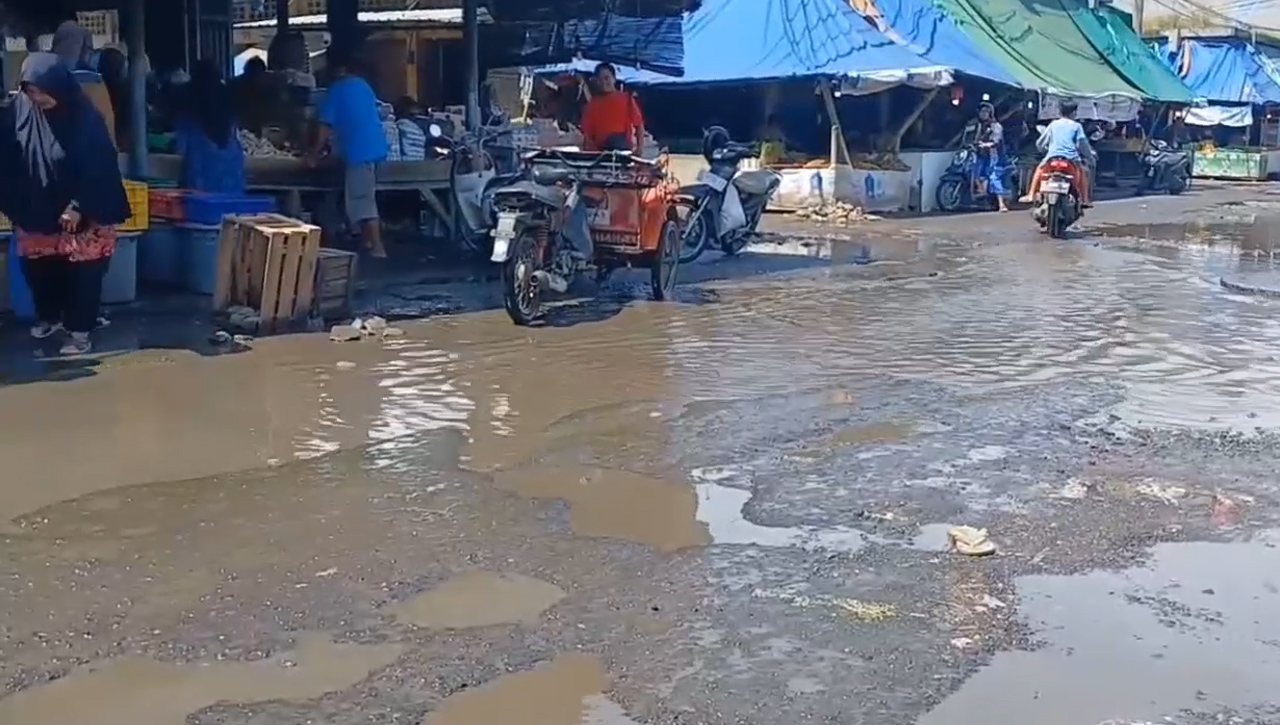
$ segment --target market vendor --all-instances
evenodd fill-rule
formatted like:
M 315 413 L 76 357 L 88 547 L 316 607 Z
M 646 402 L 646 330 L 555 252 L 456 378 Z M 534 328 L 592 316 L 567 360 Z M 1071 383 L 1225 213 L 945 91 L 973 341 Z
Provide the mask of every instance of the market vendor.
M 213 193 L 244 194 L 246 185 L 244 152 L 237 135 L 230 90 L 224 81 L 217 65 L 212 60 L 202 59 L 194 63 L 190 80 L 181 91 L 177 122 L 177 148 L 183 159 L 182 182 L 184 188 Z
M 1005 184 L 1010 167 L 1005 141 L 1003 127 L 996 117 L 994 106 L 988 102 L 984 102 L 979 105 L 978 117 L 977 156 L 973 180 L 974 188 L 973 193 L 975 198 L 984 198 L 989 194 L 996 196 L 999 212 L 1008 212 L 1009 191 Z
M 617 87 L 616 69 L 610 63 L 601 63 L 595 67 L 594 78 L 597 88 L 583 109 L 581 128 L 585 150 L 592 151 L 615 150 L 628 150 L 638 153 L 643 149 L 644 127 L 642 114 L 633 96 Z
M 342 160 L 344 171 L 344 199 L 347 216 L 351 224 L 359 229 L 364 244 L 373 257 L 386 258 L 386 252 L 382 240 L 379 214 L 376 197 L 377 166 L 388 158 L 388 146 L 376 95 L 367 81 L 355 73 L 355 59 L 346 53 L 330 53 L 329 66 L 333 73 L 333 79 L 319 112 L 320 130 L 308 161 L 314 165 L 325 148 L 331 145 Z

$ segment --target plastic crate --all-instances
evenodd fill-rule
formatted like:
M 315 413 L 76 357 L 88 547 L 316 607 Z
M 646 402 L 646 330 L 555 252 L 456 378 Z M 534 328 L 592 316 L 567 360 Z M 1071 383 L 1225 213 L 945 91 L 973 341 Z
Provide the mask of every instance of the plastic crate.
M 173 221 L 185 221 L 185 199 L 189 192 L 181 189 L 161 189 L 151 188 L 149 192 L 150 215 L 154 219 Z
M 123 304 L 135 302 L 137 295 L 138 258 L 139 233 L 123 233 L 118 236 L 115 250 L 110 259 L 108 269 L 104 277 L 101 298 L 102 304 Z
M 184 254 L 187 242 L 185 238 L 179 238 L 178 228 L 167 220 L 153 219 L 150 229 L 140 239 L 138 245 L 138 274 L 141 281 L 147 284 L 176 289 L 184 286 L 186 263 Z
M 192 192 L 185 197 L 184 204 L 185 222 L 193 224 L 220 225 L 224 216 L 269 213 L 276 212 L 276 202 L 273 197 L 223 194 L 213 194 Z
M 183 286 L 189 292 L 206 295 L 213 295 L 217 287 L 219 243 L 222 228 L 221 224 L 205 224 L 185 222 L 176 226 L 175 242 L 180 249 L 180 260 L 184 267 Z
M 124 180 L 124 186 L 131 211 L 131 216 L 117 228 L 119 232 L 139 232 L 146 231 L 149 227 L 150 222 L 149 201 L 149 186 L 144 182 Z

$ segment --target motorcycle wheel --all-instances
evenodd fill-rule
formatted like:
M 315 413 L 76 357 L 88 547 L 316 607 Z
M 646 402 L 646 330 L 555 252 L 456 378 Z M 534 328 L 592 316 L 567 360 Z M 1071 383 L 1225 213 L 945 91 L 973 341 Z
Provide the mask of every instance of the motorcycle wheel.
M 680 234 L 679 259 L 680 263 L 690 263 L 698 259 L 705 250 L 709 243 L 709 231 L 705 215 L 706 211 L 699 211 L 699 203 L 693 200 L 684 199 L 675 201 L 674 206 L 682 221 Z
M 673 299 L 677 280 L 682 244 L 681 224 L 677 218 L 668 218 L 661 229 L 659 248 L 655 253 L 651 265 L 651 283 L 653 299 L 657 301 L 669 301 Z
M 951 179 L 940 182 L 935 195 L 938 208 L 942 211 L 947 212 L 959 211 L 963 204 L 963 181 L 959 179 Z
M 502 279 L 504 307 L 510 318 L 516 325 L 525 326 L 531 325 L 540 317 L 542 312 L 539 286 L 533 275 L 539 266 L 537 243 L 535 236 L 529 232 L 525 232 L 514 243 L 510 258 L 503 264 Z
M 1167 188 L 1167 193 L 1171 195 L 1179 195 L 1185 191 L 1187 187 L 1187 180 L 1183 177 L 1179 175 L 1174 175 L 1169 182 Z
M 1047 209 L 1047 223 L 1046 228 L 1051 238 L 1060 239 L 1065 239 L 1067 226 L 1060 207 L 1060 203 L 1054 203 Z

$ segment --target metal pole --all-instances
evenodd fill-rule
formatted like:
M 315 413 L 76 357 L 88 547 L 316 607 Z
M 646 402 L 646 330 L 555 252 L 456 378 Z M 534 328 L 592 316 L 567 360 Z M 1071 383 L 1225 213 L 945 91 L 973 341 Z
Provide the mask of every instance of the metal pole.
M 290 8 L 290 0 L 276 0 L 276 33 L 282 33 L 287 32 L 289 24 Z
M 136 179 L 145 178 L 147 169 L 147 70 L 145 60 L 145 0 L 130 0 L 127 10 L 126 39 L 129 54 L 128 61 L 129 101 L 131 109 L 131 148 L 129 156 L 129 174 Z
M 1144 21 L 1145 0 L 1133 0 L 1133 22 L 1135 31 L 1140 37 L 1143 35 Z
M 466 108 L 466 122 L 469 129 L 474 130 L 478 129 L 481 123 L 479 96 L 480 80 L 479 52 L 478 47 L 479 23 L 478 0 L 463 0 L 463 37 L 466 50 L 466 79 L 467 85 Z

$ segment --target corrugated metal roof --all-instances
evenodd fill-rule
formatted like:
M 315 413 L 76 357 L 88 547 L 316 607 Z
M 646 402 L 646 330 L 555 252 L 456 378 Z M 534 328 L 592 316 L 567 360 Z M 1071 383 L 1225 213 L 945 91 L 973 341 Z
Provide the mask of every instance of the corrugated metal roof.
M 397 25 L 430 24 L 458 25 L 462 24 L 462 10 L 458 8 L 445 8 L 443 9 L 422 9 L 358 12 L 358 22 L 371 25 Z M 289 17 L 289 27 L 319 27 L 327 24 L 327 14 L 311 14 Z M 276 19 L 261 20 L 236 23 L 234 28 L 270 28 L 276 25 Z M 481 23 L 493 22 L 486 9 L 480 7 L 479 18 Z

